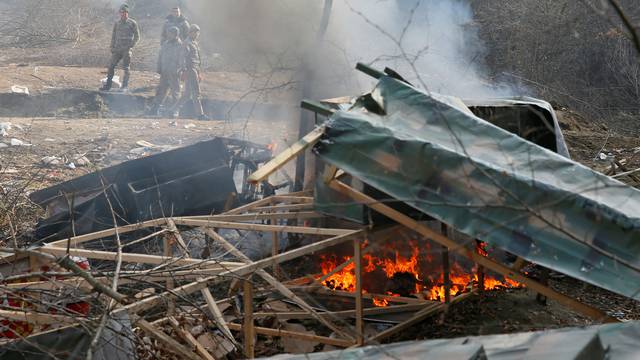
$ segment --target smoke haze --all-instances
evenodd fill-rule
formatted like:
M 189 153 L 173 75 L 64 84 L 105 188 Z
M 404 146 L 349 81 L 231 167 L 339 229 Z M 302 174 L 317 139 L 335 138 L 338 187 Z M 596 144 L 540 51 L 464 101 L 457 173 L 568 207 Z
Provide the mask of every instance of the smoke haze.
M 492 84 L 485 76 L 483 63 L 484 49 L 478 36 L 469 2 L 459 0 L 382 0 L 378 1 L 364 0 L 334 1 L 325 40 L 322 44 L 316 39 L 325 1 L 272 0 L 268 1 L 234 0 L 193 0 L 184 2 L 189 15 L 204 28 L 203 43 L 210 51 L 218 53 L 228 62 L 250 69 L 297 69 L 307 81 L 314 81 L 313 96 L 334 96 L 369 90 L 372 81 L 352 70 L 358 60 L 381 69 L 387 66 L 396 70 L 415 85 L 423 84 L 431 91 L 463 97 L 493 97 L 503 95 L 513 95 L 515 91 L 508 86 Z

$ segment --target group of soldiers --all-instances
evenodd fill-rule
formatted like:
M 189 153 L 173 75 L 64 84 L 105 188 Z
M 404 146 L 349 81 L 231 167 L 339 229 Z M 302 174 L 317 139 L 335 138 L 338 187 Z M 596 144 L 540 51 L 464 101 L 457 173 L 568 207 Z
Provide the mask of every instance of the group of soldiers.
M 180 110 L 188 101 L 193 104 L 196 117 L 203 120 L 208 119 L 203 110 L 200 96 L 201 66 L 200 50 L 198 43 L 200 32 L 200 27 L 194 24 L 190 24 L 181 12 L 180 7 L 174 7 L 167 18 L 162 30 L 160 51 L 158 59 L 158 72 L 160 76 L 160 81 L 151 107 L 148 111 L 149 115 L 158 115 L 161 108 L 165 109 L 165 114 L 177 117 Z M 111 90 L 116 67 L 121 61 L 124 72 L 121 89 L 126 90 L 129 84 L 131 55 L 133 49 L 140 39 L 139 29 L 136 21 L 130 18 L 128 5 L 122 5 L 119 10 L 120 14 L 120 20 L 116 22 L 113 29 L 111 45 L 111 58 L 105 85 L 99 90 L 106 91 Z M 184 90 L 180 98 L 181 81 L 184 81 Z M 169 94 L 170 101 L 165 103 Z

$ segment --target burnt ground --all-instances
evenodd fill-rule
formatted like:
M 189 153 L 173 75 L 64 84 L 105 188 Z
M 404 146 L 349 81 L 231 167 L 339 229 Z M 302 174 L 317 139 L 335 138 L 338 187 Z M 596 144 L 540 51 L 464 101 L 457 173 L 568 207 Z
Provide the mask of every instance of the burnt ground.
M 104 96 L 95 91 L 105 70 L 100 68 L 40 67 L 11 65 L 0 69 L 0 123 L 10 122 L 12 127 L 0 142 L 9 144 L 13 138 L 31 145 L 0 147 L 0 193 L 12 216 L 10 224 L 7 218 L 0 219 L 0 234 L 5 241 L 13 231 L 20 234 L 29 232 L 42 211 L 28 201 L 27 193 L 124 161 L 156 152 L 166 148 L 184 146 L 216 136 L 235 137 L 265 144 L 276 142 L 281 150 L 297 139 L 297 129 L 290 119 L 297 100 L 287 85 L 266 91 L 258 90 L 265 86 L 250 75 L 237 73 L 205 73 L 204 94 L 215 106 L 227 106 L 213 121 L 179 120 L 142 117 L 140 107 L 128 114 L 126 108 L 119 114 L 108 107 L 96 109 L 94 102 L 79 103 L 72 99 L 64 111 L 49 111 L 50 105 L 60 98 L 47 98 L 48 94 L 68 88 L 91 99 Z M 444 315 L 425 321 L 397 340 L 525 331 L 560 327 L 590 325 L 592 321 L 552 301 L 545 305 L 536 302 L 535 294 L 525 289 L 496 291 L 474 296 L 454 306 Z M 610 164 L 594 159 L 600 151 L 613 156 L 632 169 L 640 167 L 640 138 L 610 132 L 571 111 L 559 111 L 559 116 L 572 157 L 587 166 L 604 172 Z M 553 277 L 550 281 L 553 288 L 601 309 L 622 320 L 640 319 L 639 303 L 566 277 Z M 131 97 L 140 97 L 144 107 L 158 78 L 152 72 L 134 72 Z M 28 86 L 33 97 L 42 96 L 42 111 L 14 104 L 25 99 L 6 94 L 12 84 Z M 58 164 L 44 164 L 44 157 L 58 157 Z M 140 140 L 156 146 L 140 146 Z M 287 79 L 283 74 L 280 84 L 287 84 Z M 279 345 L 262 341 L 265 347 Z M 240 114 L 232 114 L 239 109 L 247 110 Z M 31 111 L 38 116 L 24 116 Z M 257 104 L 268 104 L 261 108 Z M 68 166 L 73 162 L 76 168 Z

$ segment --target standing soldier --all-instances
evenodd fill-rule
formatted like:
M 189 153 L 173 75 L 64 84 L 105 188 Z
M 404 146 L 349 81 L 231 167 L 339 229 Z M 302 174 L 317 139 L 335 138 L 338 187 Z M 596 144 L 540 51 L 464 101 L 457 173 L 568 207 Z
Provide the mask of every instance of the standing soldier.
M 178 110 L 187 102 L 191 100 L 193 103 L 195 113 L 200 120 L 208 120 L 208 118 L 204 113 L 200 97 L 201 65 L 200 49 L 197 41 L 200 33 L 200 27 L 194 24 L 190 26 L 189 36 L 185 42 L 184 49 L 184 53 L 183 68 L 181 72 L 181 76 L 185 83 L 183 94 L 176 108 Z
M 165 24 L 164 24 L 161 36 L 161 45 L 165 43 L 169 38 L 168 34 L 168 30 L 173 27 L 177 27 L 180 32 L 180 37 L 183 42 L 186 39 L 188 35 L 190 27 L 189 23 L 185 17 L 181 13 L 180 7 L 176 7 L 172 8 L 170 14 L 166 18 Z
M 120 6 L 120 20 L 115 23 L 113 30 L 111 44 L 111 51 L 112 55 L 110 64 L 108 70 L 107 80 L 105 85 L 100 90 L 107 91 L 111 89 L 116 66 L 121 60 L 123 65 L 124 75 L 121 88 L 125 91 L 128 87 L 130 72 L 131 50 L 138 42 L 140 38 L 139 29 L 136 21 L 129 17 L 129 8 L 127 4 Z
M 161 76 L 152 107 L 149 111 L 149 115 L 157 115 L 160 107 L 166 98 L 169 91 L 171 98 L 171 105 L 164 107 L 168 109 L 174 109 L 174 116 L 176 116 L 175 106 L 178 101 L 180 93 L 180 71 L 182 67 L 183 55 L 183 47 L 180 38 L 180 30 L 176 27 L 172 27 L 167 30 L 167 39 L 160 50 L 158 65 L 158 72 Z

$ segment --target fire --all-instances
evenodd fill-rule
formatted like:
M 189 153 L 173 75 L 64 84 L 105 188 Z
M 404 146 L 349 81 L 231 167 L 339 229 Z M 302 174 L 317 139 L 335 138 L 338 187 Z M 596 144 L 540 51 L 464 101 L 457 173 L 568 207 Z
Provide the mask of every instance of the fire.
M 363 255 L 362 268 L 364 275 L 380 269 L 388 279 L 396 280 L 395 276 L 402 275 L 404 280 L 407 276 L 415 280 L 415 287 L 412 292 L 415 295 L 421 294 L 426 298 L 433 301 L 445 301 L 444 273 L 440 273 L 434 277 L 430 276 L 426 283 L 423 279 L 420 264 L 427 264 L 433 261 L 432 254 L 427 254 L 421 258 L 418 243 L 413 241 L 409 243 L 411 247 L 411 255 L 407 257 L 403 256 L 398 249 L 391 249 L 386 257 L 378 257 L 368 254 Z M 450 268 L 450 297 L 456 296 L 469 291 L 473 286 L 478 284 L 478 277 L 475 266 L 471 271 L 466 271 L 455 261 Z M 355 266 L 353 262 L 327 278 L 322 284 L 331 289 L 351 292 L 355 292 L 356 285 L 355 276 Z M 517 288 L 524 286 L 519 283 L 507 278 L 500 280 L 485 273 L 484 280 L 484 290 L 491 290 L 505 288 Z M 321 255 L 321 262 L 322 277 L 334 270 L 339 265 L 349 260 L 351 256 Z M 374 297 L 372 299 L 374 305 L 383 307 L 389 305 L 389 300 L 382 298 Z M 489 256 L 484 243 L 478 242 L 477 252 L 484 256 Z M 399 296 L 401 295 L 391 292 L 386 293 L 391 296 Z M 367 289 L 363 289 L 363 293 L 367 293 Z
M 278 145 L 279 144 L 275 141 L 270 142 L 272 143 L 266 145 L 266 148 L 271 151 L 273 155 L 275 155 L 277 151 Z

